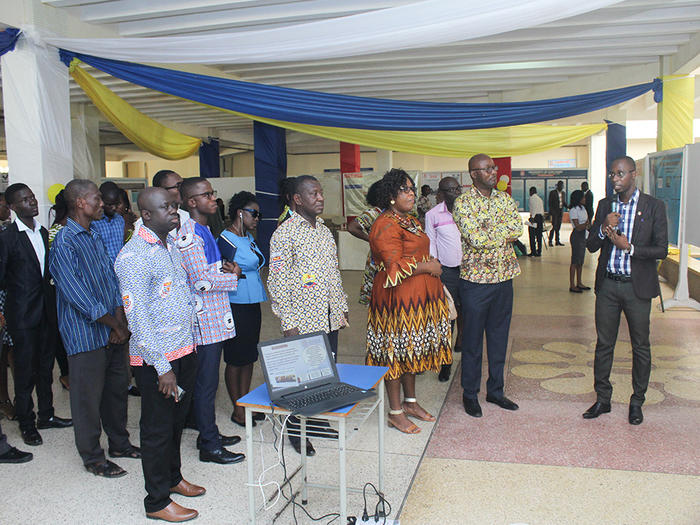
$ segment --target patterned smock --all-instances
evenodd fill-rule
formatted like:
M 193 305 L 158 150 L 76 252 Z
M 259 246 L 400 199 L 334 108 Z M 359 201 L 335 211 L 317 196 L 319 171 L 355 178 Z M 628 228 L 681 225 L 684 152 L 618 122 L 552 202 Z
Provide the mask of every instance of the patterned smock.
M 359 304 L 368 305 L 370 301 L 373 283 L 377 268 L 369 251 L 367 258 L 360 291 Z M 366 210 L 354 219 L 368 236 L 369 235 L 372 225 L 382 212 L 382 209 L 377 207 Z
M 369 308 L 366 365 L 389 367 L 388 379 L 397 379 L 406 373 L 416 373 L 428 370 L 439 371 L 442 365 L 452 363 L 450 323 L 448 319 L 448 308 L 441 280 L 428 274 L 413 275 L 418 262 L 429 261 L 429 240 L 417 220 L 413 216 L 401 217 L 389 210 L 377 218 L 370 232 L 370 248 L 377 267 Z

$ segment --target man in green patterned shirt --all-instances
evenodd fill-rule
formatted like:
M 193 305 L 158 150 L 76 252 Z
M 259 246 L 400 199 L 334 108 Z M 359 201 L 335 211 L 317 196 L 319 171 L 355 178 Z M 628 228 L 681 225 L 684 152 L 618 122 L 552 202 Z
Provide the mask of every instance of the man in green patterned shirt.
M 474 417 L 482 417 L 482 411 L 477 398 L 480 389 L 483 351 L 483 336 L 486 331 L 489 376 L 487 382 L 486 400 L 508 410 L 517 410 L 519 406 L 504 396 L 504 368 L 513 301 L 512 279 L 521 272 L 512 245 L 522 233 L 522 221 L 514 201 L 508 194 L 497 190 L 498 169 L 491 158 L 484 154 L 478 154 L 469 159 L 469 171 L 474 185 L 456 200 L 453 211 L 453 217 L 462 235 L 463 257 L 460 274 L 460 296 L 462 304 L 463 325 L 462 352 L 462 372 L 463 402 L 466 413 Z

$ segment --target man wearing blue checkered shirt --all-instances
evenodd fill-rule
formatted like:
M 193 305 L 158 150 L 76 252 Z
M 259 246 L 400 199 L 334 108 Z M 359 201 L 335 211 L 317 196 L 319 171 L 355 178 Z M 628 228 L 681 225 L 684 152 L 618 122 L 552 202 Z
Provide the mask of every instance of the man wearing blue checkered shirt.
M 101 185 L 99 189 L 103 202 L 104 215 L 102 219 L 93 221 L 92 224 L 93 229 L 99 234 L 104 244 L 113 265 L 119 252 L 122 248 L 124 244 L 125 222 L 122 216 L 116 211 L 120 201 L 120 195 L 119 188 L 113 181 L 107 181 Z
M 582 415 L 587 420 L 611 411 L 612 385 L 610 381 L 614 350 L 620 322 L 620 314 L 624 311 L 629 330 L 633 356 L 632 373 L 633 393 L 630 400 L 628 420 L 633 426 L 643 422 L 642 410 L 651 370 L 651 353 L 649 335 L 651 300 L 660 294 L 656 260 L 665 258 L 668 251 L 666 210 L 663 202 L 640 191 L 636 186 L 636 164 L 630 157 L 619 157 L 611 163 L 608 175 L 614 186 L 615 195 L 600 200 L 587 243 L 590 252 L 601 250 L 598 263 L 595 286 L 596 296 L 595 317 L 597 337 L 594 365 L 594 386 L 598 400 Z

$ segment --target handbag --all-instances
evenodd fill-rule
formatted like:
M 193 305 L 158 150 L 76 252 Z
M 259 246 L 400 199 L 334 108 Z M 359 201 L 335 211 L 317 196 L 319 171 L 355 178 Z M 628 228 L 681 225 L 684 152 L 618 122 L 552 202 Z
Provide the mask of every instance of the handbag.
M 457 312 L 455 304 L 453 298 L 448 290 L 444 284 L 443 286 L 445 296 L 448 306 L 448 318 L 451 322 L 457 318 Z

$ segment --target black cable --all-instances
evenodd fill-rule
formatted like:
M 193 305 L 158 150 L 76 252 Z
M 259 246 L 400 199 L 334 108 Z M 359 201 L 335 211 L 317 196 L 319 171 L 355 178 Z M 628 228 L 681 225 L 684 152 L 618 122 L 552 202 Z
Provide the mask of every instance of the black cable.
M 375 507 L 375 521 L 378 521 L 379 515 L 379 506 L 382 505 L 383 519 L 383 525 L 387 524 L 386 523 L 387 517 L 391 514 L 392 508 L 390 504 L 383 495 L 371 482 L 367 482 L 363 488 L 363 497 L 365 504 L 365 508 L 363 514 L 363 520 L 367 522 L 368 518 L 366 507 L 366 490 L 368 486 L 371 486 L 378 498 L 377 504 Z

